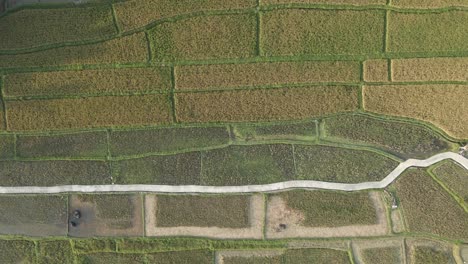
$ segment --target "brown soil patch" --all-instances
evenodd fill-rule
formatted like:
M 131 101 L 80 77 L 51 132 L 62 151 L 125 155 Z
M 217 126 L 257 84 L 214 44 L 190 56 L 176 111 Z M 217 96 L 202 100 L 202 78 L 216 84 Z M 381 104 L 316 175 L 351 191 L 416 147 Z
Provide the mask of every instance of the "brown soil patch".
M 244 238 L 261 239 L 263 236 L 264 208 L 264 200 L 263 195 L 253 195 L 250 204 L 250 228 L 230 228 L 208 227 L 191 227 L 187 226 L 171 227 L 157 227 L 156 213 L 157 199 L 156 195 L 146 195 L 145 200 L 145 214 L 146 236 L 195 236 L 215 238 L 235 239 Z
M 370 192 L 370 197 L 374 202 L 377 214 L 377 224 L 373 225 L 354 225 L 339 227 L 306 227 L 301 224 L 305 217 L 300 212 L 294 211 L 287 207 L 286 203 L 279 197 L 273 197 L 269 201 L 267 209 L 267 230 L 266 237 L 271 238 L 302 237 L 346 237 L 369 236 L 373 236 L 384 235 L 388 233 L 388 228 L 385 208 L 381 196 L 378 192 Z M 286 228 L 281 228 L 280 224 L 286 225 Z

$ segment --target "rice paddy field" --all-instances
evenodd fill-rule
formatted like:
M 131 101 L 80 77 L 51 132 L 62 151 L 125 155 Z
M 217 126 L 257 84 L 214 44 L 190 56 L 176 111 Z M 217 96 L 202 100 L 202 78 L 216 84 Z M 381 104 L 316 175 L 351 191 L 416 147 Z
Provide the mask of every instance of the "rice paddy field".
M 104 185 L 186 185 L 209 188 L 272 184 L 307 180 L 343 184 L 357 184 L 381 181 L 403 161 L 428 158 L 449 151 L 467 156 L 468 128 L 468 2 L 463 0 L 123 0 L 65 1 L 0 0 L 0 194 L 12 187 L 25 187 L 35 191 L 0 195 L 0 263 L 115 263 L 206 264 L 269 263 L 279 264 L 326 263 L 335 264 L 416 263 L 463 263 L 463 248 L 468 248 L 468 171 L 454 161 L 443 161 L 426 168 L 410 168 L 386 188 L 351 191 L 304 189 L 242 193 L 209 193 L 101 192 L 88 188 L 86 192 L 36 193 L 49 187 L 92 185 L 98 190 Z

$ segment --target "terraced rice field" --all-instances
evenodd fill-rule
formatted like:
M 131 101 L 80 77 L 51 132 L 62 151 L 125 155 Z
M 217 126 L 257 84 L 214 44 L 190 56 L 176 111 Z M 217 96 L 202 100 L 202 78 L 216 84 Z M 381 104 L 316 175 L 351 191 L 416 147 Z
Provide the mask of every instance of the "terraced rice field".
M 281 184 L 286 181 L 314 181 L 349 184 L 381 181 L 404 160 L 429 158 L 439 153 L 461 151 L 468 141 L 468 3 L 463 0 L 133 0 L 103 0 L 80 4 L 50 3 L 27 5 L 32 1 L 18 1 L 18 9 L 0 1 L 0 191 L 22 186 L 35 191 L 52 189 L 62 185 L 94 185 L 86 193 L 0 194 L 0 263 L 207 263 L 211 264 L 260 263 L 460 263 L 468 244 L 468 172 L 456 162 L 444 161 L 427 168 L 409 169 L 387 188 L 345 192 L 328 190 L 285 190 L 269 193 L 185 194 L 140 192 L 110 193 L 95 192 L 103 185 L 202 185 L 209 190 L 244 185 Z

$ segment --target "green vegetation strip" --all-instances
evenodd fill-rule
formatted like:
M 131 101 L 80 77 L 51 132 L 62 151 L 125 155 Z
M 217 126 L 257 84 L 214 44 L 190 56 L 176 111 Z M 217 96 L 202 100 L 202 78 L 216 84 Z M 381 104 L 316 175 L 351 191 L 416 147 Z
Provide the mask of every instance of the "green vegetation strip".
M 247 142 L 252 141 L 279 140 L 294 140 L 309 141 L 311 142 L 317 139 L 317 130 L 316 132 L 317 121 L 313 120 L 309 121 L 280 123 L 266 123 L 238 124 L 232 125 L 232 136 L 235 141 L 243 141 Z

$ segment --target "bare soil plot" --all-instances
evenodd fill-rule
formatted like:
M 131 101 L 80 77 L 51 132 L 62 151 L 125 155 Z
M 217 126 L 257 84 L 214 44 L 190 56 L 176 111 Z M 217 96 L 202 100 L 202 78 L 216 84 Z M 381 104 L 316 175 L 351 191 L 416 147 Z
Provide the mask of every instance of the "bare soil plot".
M 83 184 L 87 185 L 100 184 L 111 184 L 111 178 L 109 164 L 103 161 L 68 160 L 29 161 L 0 161 L 0 186 L 47 186 Z
M 461 11 L 444 11 L 446 12 L 428 13 L 424 13 L 390 12 L 388 18 L 389 22 L 388 33 L 388 52 L 425 52 L 464 51 L 468 50 L 468 43 L 466 40 L 468 37 L 468 33 L 465 29 L 468 22 L 468 13 Z
M 261 17 L 261 49 L 266 56 L 316 55 L 339 54 L 370 54 L 382 52 L 383 48 L 384 20 L 384 11 L 332 10 L 289 9 L 265 12 Z
M 432 171 L 438 179 L 442 181 L 444 185 L 445 185 L 449 188 L 455 193 L 466 203 L 468 203 L 468 171 L 457 163 L 453 162 L 445 162 L 433 169 Z
M 129 130 L 111 131 L 110 138 L 110 151 L 112 156 L 118 156 L 135 155 L 149 153 L 158 153 L 177 152 L 227 145 L 229 142 L 229 132 L 227 126 L 211 127 L 173 127 L 139 130 Z
M 293 153 L 291 145 L 279 144 L 273 145 L 232 146 L 226 148 L 207 151 L 202 153 L 202 163 L 201 180 L 203 185 L 228 186 L 259 184 L 264 184 L 285 181 L 294 179 L 295 174 Z
M 389 78 L 389 73 L 388 75 L 389 70 L 388 66 L 389 66 L 388 60 L 382 59 L 375 59 L 373 60 L 368 60 L 364 61 L 364 70 L 363 75 L 364 81 L 369 82 L 385 82 L 390 81 Z
M 21 240 L 0 240 L 0 259 L 5 263 L 32 263 L 35 259 L 35 245 L 33 241 Z
M 72 194 L 69 199 L 70 200 L 69 209 L 69 235 L 76 237 L 111 236 L 140 236 L 144 235 L 143 211 L 143 203 L 141 194 Z M 79 211 L 81 217 L 77 218 L 75 215 L 75 211 Z
M 408 117 L 430 122 L 444 130 L 453 137 L 462 138 L 468 138 L 468 131 L 466 128 L 466 122 L 468 111 L 462 111 L 463 107 L 468 99 L 467 85 L 458 85 L 427 84 L 423 85 L 392 85 L 370 86 L 364 86 L 363 90 L 364 104 L 364 108 L 368 111 L 384 114 Z
M 388 234 L 387 225 L 386 212 L 379 193 L 375 192 L 367 193 L 346 193 L 322 191 L 292 191 L 270 196 L 268 201 L 267 212 L 267 229 L 266 237 L 271 238 L 302 237 L 337 237 L 344 236 L 348 237 L 359 236 L 374 236 Z
M 72 157 L 76 158 L 80 157 L 99 158 L 97 157 L 105 158 L 107 155 L 107 136 L 105 132 L 80 132 L 82 133 L 64 134 L 40 135 L 18 135 L 16 141 L 16 153 L 18 157 L 27 158 L 52 157 L 59 157 L 63 158 Z
M 235 141 L 241 141 L 284 140 L 296 140 L 313 141 L 317 139 L 317 133 L 316 128 L 317 120 L 310 120 L 312 121 L 270 123 L 235 124 L 231 126 L 232 128 L 231 135 Z
M 42 241 L 39 241 L 37 247 L 37 264 L 61 263 L 73 263 L 74 261 L 73 251 L 71 245 L 70 240 L 46 240 Z
M 302 4 L 340 4 L 361 5 L 384 5 L 386 4 L 386 0 L 260 0 L 261 4 L 265 5 L 278 4 L 295 4 L 293 3 Z
M 8 135 L 4 134 L 6 135 L 0 135 L 0 159 L 13 159 L 15 154 L 14 135 Z
M 379 181 L 386 177 L 398 164 L 398 162 L 377 153 L 364 150 L 359 150 L 317 145 L 319 146 L 294 145 L 295 163 L 297 174 L 296 179 L 303 180 L 313 180 L 330 182 L 351 183 L 357 183 L 371 181 Z
M 428 240 L 418 240 L 410 239 L 412 240 L 407 240 L 406 245 L 407 259 L 407 263 L 412 264 L 442 264 L 440 263 L 449 264 L 455 264 L 455 260 L 452 254 L 452 247 L 444 243 Z
M 427 158 L 441 152 L 456 149 L 455 145 L 446 140 L 441 136 L 430 129 L 421 125 L 389 120 L 384 120 L 368 116 L 356 115 L 351 114 L 336 116 L 324 119 L 321 136 L 335 140 L 348 142 L 351 141 L 356 144 L 370 145 L 391 153 L 402 158 Z
M 355 61 L 302 61 L 298 62 L 264 62 L 241 64 L 188 65 L 176 67 L 175 71 L 176 83 L 176 89 L 181 90 L 193 90 L 237 88 L 241 87 L 270 85 L 293 84 L 321 82 L 359 82 L 360 78 L 360 70 L 359 62 Z
M 402 59 L 396 59 L 392 60 L 392 67 L 391 72 L 393 81 L 468 81 L 468 58 L 464 57 L 453 57 L 449 58 L 439 57 L 437 58 L 424 58 Z
M 112 163 L 113 177 L 116 184 L 156 184 L 179 185 L 197 185 L 201 183 L 200 175 L 201 165 L 201 156 L 200 152 L 191 152 L 187 153 L 164 156 L 157 156 L 135 159 L 123 160 Z
M 112 18 L 112 13 L 111 8 L 107 5 L 96 6 L 96 5 L 91 7 L 71 8 L 35 9 L 22 9 L 0 18 L 0 34 L 3 40 L 0 44 L 0 50 L 11 50 L 25 48 L 31 48 L 51 44 L 56 44 L 66 42 L 73 42 L 97 39 L 112 35 L 116 33 Z
M 16 196 L 8 196 L 4 195 L 0 197 L 0 233 L 6 235 L 42 236 L 65 236 L 67 233 L 67 200 L 66 196 L 54 195 L 38 195 Z
M 310 87 L 304 87 L 273 89 L 247 90 L 239 91 L 206 92 L 194 93 L 176 93 L 176 110 L 178 118 L 181 122 L 214 122 L 267 121 L 292 119 L 294 120 L 310 118 L 332 113 L 351 111 L 358 109 L 358 87 L 354 86 L 314 86 Z
M 15 55 L 0 55 L 0 68 L 33 67 L 68 65 L 97 64 L 104 64 L 121 63 L 119 64 L 146 62 L 148 59 L 148 51 L 146 38 L 143 32 L 99 43 L 76 46 L 67 46 L 30 53 L 19 54 Z
M 126 31 L 145 26 L 155 21 L 166 18 L 196 13 L 220 10 L 230 10 L 256 7 L 256 0 L 233 0 L 229 1 L 221 0 L 197 1 L 187 0 L 179 0 L 176 2 L 172 0 L 130 0 L 125 2 L 115 3 L 114 6 L 120 28 Z
M 460 205 L 438 184 L 423 169 L 410 169 L 401 175 L 393 184 L 397 191 L 397 193 L 409 231 L 426 233 L 452 239 L 468 241 L 468 215 Z
M 28 101 L 10 101 L 6 104 L 8 116 L 9 128 L 13 131 L 52 130 L 58 130 L 82 128 L 110 127 L 121 126 L 134 126 L 164 124 L 172 122 L 171 109 L 168 95 L 164 94 L 156 94 L 152 95 L 118 96 L 89 97 L 76 99 L 26 100 Z
M 171 208 L 165 208 L 166 215 L 171 210 L 179 210 L 179 206 L 182 212 L 173 212 L 181 216 L 174 220 L 181 225 L 176 225 L 168 226 L 170 219 L 166 219 L 166 223 L 162 221 L 162 227 L 159 223 L 158 216 L 165 218 L 164 212 L 159 211 L 165 207 L 160 208 L 159 200 L 162 196 L 148 195 L 145 198 L 145 214 L 146 236 L 196 236 L 216 238 L 254 238 L 258 239 L 263 237 L 264 205 L 264 200 L 262 195 L 252 195 L 248 205 L 242 204 L 230 205 L 226 204 L 226 208 L 222 208 L 222 203 L 230 203 L 226 195 L 221 202 L 193 205 L 210 215 L 201 215 L 197 209 L 186 207 L 184 211 L 184 205 L 178 206 Z M 225 222 L 224 221 L 227 215 L 235 214 L 235 212 L 241 213 L 235 218 L 242 222 L 242 224 Z M 214 218 L 209 220 L 210 227 L 201 221 L 209 216 Z M 184 220 L 184 213 L 189 218 Z M 200 198 L 193 197 L 196 200 Z
M 256 18 L 255 14 L 233 14 L 229 15 L 205 16 L 194 17 L 174 22 L 168 22 L 161 24 L 155 26 L 150 32 L 149 38 L 151 42 L 153 58 L 158 61 L 190 60 L 222 58 L 237 58 L 250 57 L 255 55 L 256 45 Z
M 393 6 L 408 8 L 441 8 L 445 7 L 462 6 L 468 6 L 467 2 L 463 0 L 392 0 L 391 3 L 392 7 Z
M 360 261 L 357 263 L 364 264 L 372 264 L 376 263 L 389 264 L 396 264 L 405 263 L 405 247 L 404 240 L 400 239 L 386 239 L 384 240 L 373 240 L 357 241 L 353 241 L 353 248 L 354 254 Z
M 63 95 L 73 95 L 107 93 L 112 93 L 117 94 L 127 92 L 145 92 L 161 90 L 166 91 L 171 89 L 171 72 L 169 67 L 156 67 L 152 68 L 131 68 L 109 69 L 90 70 L 68 71 L 36 72 L 11 74 L 6 76 L 3 90 L 6 98 L 13 96 L 40 96 Z

